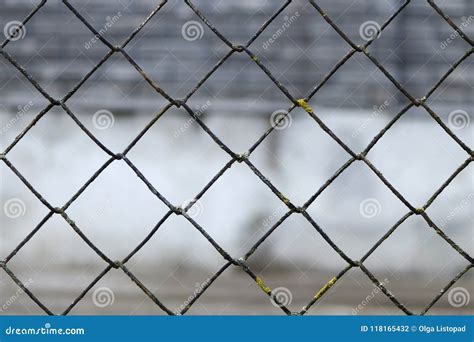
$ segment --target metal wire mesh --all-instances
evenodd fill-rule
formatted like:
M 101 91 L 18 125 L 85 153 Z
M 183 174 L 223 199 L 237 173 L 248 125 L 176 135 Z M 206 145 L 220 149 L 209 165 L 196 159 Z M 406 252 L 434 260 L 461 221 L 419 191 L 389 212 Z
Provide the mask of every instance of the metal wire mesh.
M 0 155 L 1 160 L 50 211 L 4 260 L 0 261 L 0 266 L 23 291 L 47 314 L 54 315 L 15 274 L 8 266 L 9 262 L 54 215 L 60 215 L 90 248 L 101 257 L 107 265 L 70 305 L 61 314 L 67 315 L 111 269 L 120 269 L 160 308 L 169 315 L 177 314 L 162 303 L 126 266 L 128 261 L 149 241 L 168 218 L 173 215 L 181 215 L 195 227 L 220 254 L 225 263 L 181 310 L 178 314 L 185 314 L 191 307 L 226 269 L 232 266 L 240 268 L 259 285 L 263 292 L 276 302 L 284 313 L 290 315 L 303 315 L 352 268 L 358 268 L 401 310 L 408 315 L 414 314 L 379 281 L 370 270 L 365 267 L 364 262 L 403 222 L 413 215 L 419 215 L 439 236 L 465 259 L 470 263 L 450 281 L 446 285 L 419 314 L 423 315 L 466 273 L 474 266 L 474 259 L 449 237 L 429 216 L 426 211 L 436 199 L 473 160 L 473 151 L 460 139 L 453 132 L 427 104 L 427 100 L 455 69 L 474 53 L 473 42 L 441 9 L 433 0 L 426 1 L 471 47 L 422 98 L 414 98 L 370 52 L 369 48 L 376 37 L 369 40 L 363 45 L 356 45 L 314 0 L 308 0 L 315 11 L 314 15 L 320 15 L 350 47 L 349 51 L 326 75 L 305 98 L 295 98 L 290 92 L 253 53 L 251 46 L 267 27 L 293 1 L 287 0 L 260 28 L 245 45 L 235 45 L 220 32 L 190 0 L 184 1 L 201 21 L 211 29 L 231 50 L 201 79 L 193 90 L 182 99 L 176 99 L 170 96 L 153 80 L 145 72 L 124 49 L 144 27 L 166 4 L 168 0 L 163 0 L 121 45 L 115 46 L 102 36 L 68 0 L 63 0 L 64 5 L 110 50 L 103 57 L 72 90 L 61 99 L 54 99 L 4 48 L 11 42 L 15 32 L 1 44 L 0 54 L 16 68 L 50 102 Z M 270 128 L 244 153 L 235 153 L 213 132 L 187 104 L 188 100 L 229 57 L 238 53 L 246 54 L 268 77 L 292 103 L 286 114 L 277 120 L 281 121 L 296 107 L 302 108 L 315 122 L 319 127 L 347 152 L 348 160 L 300 207 L 296 206 L 275 187 L 250 160 L 250 156 L 275 129 L 275 125 Z M 172 107 L 183 108 L 229 157 L 229 160 L 204 188 L 184 207 L 175 206 L 157 190 L 126 155 L 147 132 Z M 100 174 L 114 162 L 124 162 L 168 208 L 167 212 L 135 249 L 122 260 L 113 261 L 90 240 L 67 213 L 68 208 L 97 178 Z M 422 107 L 467 155 L 466 160 L 450 175 L 421 208 L 414 207 L 381 173 L 366 156 L 388 130 L 412 107 Z M 53 207 L 16 168 L 8 158 L 8 154 L 43 116 L 56 106 L 61 107 L 91 140 L 110 157 L 62 207 Z M 93 135 L 69 108 L 67 102 L 90 77 L 114 54 L 121 54 L 127 60 L 155 91 L 169 101 L 121 153 L 113 153 Z M 364 163 L 409 210 L 370 248 L 360 260 L 353 260 L 346 255 L 306 210 L 346 169 L 356 162 Z M 357 54 L 364 54 L 410 102 L 372 139 L 365 149 L 358 153 L 349 148 L 320 118 L 315 110 L 307 103 L 350 58 Z M 293 312 L 279 300 L 261 278 L 248 266 L 247 261 L 267 238 L 291 215 L 302 215 L 331 247 L 347 262 L 347 266 L 326 283 L 299 312 Z M 187 213 L 195 204 L 234 163 L 243 163 L 278 197 L 288 210 L 253 246 L 243 257 L 235 259 L 214 240 L 212 236 Z M 380 26 L 380 33 L 411 3 L 407 0 Z M 27 26 L 32 17 L 38 15 L 48 0 L 42 0 L 23 21 L 22 25 Z

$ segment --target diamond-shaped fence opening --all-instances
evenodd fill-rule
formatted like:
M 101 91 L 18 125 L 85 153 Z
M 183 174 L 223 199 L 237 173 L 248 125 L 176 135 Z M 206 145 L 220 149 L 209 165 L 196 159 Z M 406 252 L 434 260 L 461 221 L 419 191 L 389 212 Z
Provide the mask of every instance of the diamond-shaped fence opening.
M 87 286 L 76 290 L 77 294 L 72 302 L 61 314 L 67 314 L 83 301 L 85 296 L 92 293 L 94 304 L 100 308 L 110 305 L 115 299 L 113 291 L 106 287 L 100 287 L 102 280 L 107 278 L 110 273 L 117 272 L 129 279 L 160 309 L 167 314 L 184 314 L 194 307 L 200 298 L 211 291 L 212 285 L 226 272 L 235 269 L 246 274 L 254 287 L 255 291 L 263 291 L 269 298 L 269 303 L 282 310 L 286 314 L 297 314 L 302 315 L 308 312 L 330 291 L 337 295 L 339 280 L 356 270 L 373 284 L 375 293 L 382 295 L 406 314 L 425 314 L 474 266 L 473 257 L 445 232 L 442 225 L 437 224 L 426 211 L 445 189 L 451 186 L 456 177 L 466 169 L 473 160 L 473 151 L 457 133 L 458 129 L 469 125 L 470 115 L 462 110 L 452 111 L 447 121 L 438 114 L 428 102 L 435 92 L 444 87 L 451 75 L 461 68 L 465 70 L 468 59 L 472 64 L 473 43 L 470 26 L 474 24 L 474 20 L 466 8 L 465 16 L 458 20 L 454 20 L 444 12 L 444 7 L 433 0 L 429 0 L 417 10 L 429 11 L 426 16 L 437 16 L 438 25 L 446 25 L 448 35 L 440 47 L 449 58 L 445 60 L 445 68 L 436 71 L 442 75 L 432 82 L 432 77 L 425 84 L 429 84 L 428 90 L 423 88 L 424 96 L 415 95 L 404 85 L 417 76 L 416 72 L 409 70 L 409 75 L 396 72 L 397 65 L 387 61 L 391 54 L 400 54 L 399 63 L 406 63 L 407 54 L 416 40 L 416 31 L 423 31 L 422 38 L 431 35 L 431 26 L 412 27 L 414 39 L 399 43 L 400 50 L 391 51 L 383 50 L 385 40 L 393 40 L 393 29 L 389 26 L 395 21 L 407 22 L 412 7 L 417 6 L 408 0 L 400 3 L 398 7 L 390 8 L 388 16 L 377 16 L 377 20 L 369 20 L 361 23 L 358 34 L 348 30 L 352 27 L 347 24 L 347 16 L 338 17 L 337 13 L 342 10 L 336 6 L 327 12 L 322 6 L 332 6 L 324 1 L 309 0 L 305 1 L 282 1 L 278 7 L 273 3 L 267 13 L 257 8 L 258 15 L 251 24 L 239 23 L 247 28 L 235 36 L 246 38 L 241 41 L 232 41 L 224 31 L 207 16 L 213 5 L 191 0 L 180 1 L 132 2 L 126 5 L 126 10 L 108 14 L 104 23 L 102 16 L 90 12 L 95 8 L 83 7 L 79 2 L 64 0 L 56 6 L 61 6 L 60 11 L 77 25 L 81 21 L 81 30 L 90 32 L 81 34 L 88 40 L 79 47 L 92 55 L 81 54 L 81 58 L 88 59 L 86 65 L 94 65 L 86 70 L 75 69 L 75 60 L 68 65 L 62 66 L 75 74 L 68 82 L 63 82 L 60 91 L 50 92 L 49 89 L 56 89 L 54 83 L 58 79 L 48 79 L 47 68 L 53 69 L 55 73 L 61 73 L 60 66 L 54 65 L 55 61 L 42 60 L 40 64 L 42 69 L 33 71 L 28 67 L 31 60 L 14 56 L 22 49 L 42 49 L 34 44 L 17 45 L 18 49 L 9 49 L 32 30 L 37 30 L 41 23 L 41 15 L 50 2 L 44 0 L 32 5 L 28 0 L 21 4 L 21 14 L 27 7 L 32 9 L 22 20 L 12 20 L 8 18 L 4 25 L 5 40 L 0 45 L 1 62 L 18 71 L 22 76 L 20 81 L 35 89 L 44 99 L 47 104 L 27 124 L 22 131 L 10 139 L 0 155 L 1 163 L 39 200 L 38 205 L 45 207 L 45 213 L 36 225 L 29 228 L 26 237 L 7 253 L 0 266 L 8 277 L 32 300 L 47 314 L 56 314 L 41 300 L 42 295 L 35 292 L 37 285 L 32 286 L 26 276 L 17 275 L 11 259 L 17 258 L 31 245 L 38 232 L 45 230 L 52 217 L 61 219 L 71 234 L 76 234 L 84 243 L 79 245 L 92 251 L 104 264 L 100 270 L 95 270 L 96 276 Z M 388 176 L 384 175 L 370 157 L 373 149 L 399 121 L 406 114 L 414 108 L 440 127 L 440 132 L 448 137 L 464 156 L 463 161 L 442 183 L 426 202 L 421 204 L 411 202 Z M 432 229 L 436 236 L 463 261 L 463 269 L 454 276 L 425 307 L 415 311 L 394 293 L 390 292 L 390 284 L 376 276 L 377 272 L 373 272 L 365 265 L 371 256 L 382 258 L 376 251 L 382 251 L 379 246 L 391 244 L 391 235 L 399 229 L 409 218 L 415 216 L 423 222 L 421 229 Z M 143 171 L 129 156 L 136 145 L 145 140 L 144 136 L 161 122 L 163 116 L 177 111 L 181 111 L 174 136 L 177 140 L 185 130 L 198 130 L 208 136 L 208 143 L 214 144 L 221 150 L 225 160 L 216 173 L 207 177 L 207 183 L 192 198 L 180 203 L 174 203 L 156 186 L 156 182 L 147 178 L 148 172 Z M 36 124 L 46 116 L 50 116 L 55 109 L 78 127 L 73 138 L 78 134 L 90 140 L 106 157 L 84 183 L 63 203 L 52 203 L 40 190 L 33 178 L 34 170 L 23 171 L 25 160 L 15 160 L 14 149 L 33 133 Z M 333 232 L 329 233 L 313 211 L 308 210 L 310 206 L 319 204 L 320 195 L 357 162 L 361 165 L 404 207 L 404 214 L 377 234 L 376 242 L 357 259 L 353 259 L 340 245 L 346 245 L 351 241 L 358 241 L 349 235 L 339 236 Z M 279 95 L 292 105 L 271 114 L 264 125 L 259 125 L 259 135 L 245 151 L 234 151 L 226 141 L 226 137 L 217 131 L 205 115 L 209 106 L 223 107 L 219 101 L 202 102 L 201 106 L 189 105 L 191 97 L 197 92 L 212 94 L 218 100 L 221 89 L 206 89 L 210 85 L 208 81 L 218 70 L 225 69 L 229 59 L 238 54 L 241 59 L 245 59 L 245 63 L 238 66 L 244 69 L 250 64 L 277 89 Z M 157 236 L 156 232 L 168 223 L 169 218 L 174 215 L 182 216 L 180 221 L 184 221 L 207 241 L 207 248 L 213 248 L 220 260 L 216 261 L 213 274 L 196 285 L 190 297 L 178 308 L 169 307 L 164 304 L 167 300 L 161 297 L 163 293 L 159 285 L 148 279 L 143 281 L 133 272 L 129 262 L 133 260 L 133 265 L 140 264 L 139 252 L 145 249 L 148 243 Z M 317 104 L 312 101 L 332 80 L 337 78 L 343 66 L 354 60 L 354 56 L 365 59 L 371 65 L 370 69 L 361 68 L 367 72 L 377 72 L 377 77 L 367 76 L 376 86 L 386 90 L 377 93 L 385 93 L 391 88 L 396 89 L 396 96 L 404 105 L 386 121 L 380 121 L 371 128 L 377 127 L 376 132 L 361 149 L 356 150 L 331 128 L 330 117 L 322 119 L 318 112 Z M 282 192 L 276 182 L 267 176 L 269 172 L 265 172 L 251 160 L 255 151 L 266 148 L 264 142 L 286 134 L 285 129 L 291 129 L 292 120 L 296 120 L 303 115 L 307 117 L 307 124 L 314 124 L 321 134 L 325 134 L 346 155 L 341 164 L 333 168 L 334 172 L 322 181 L 312 180 L 311 184 L 319 184 L 303 202 L 298 195 L 298 201 Z M 86 193 L 93 188 L 93 184 L 102 182 L 112 164 L 119 164 L 128 169 L 128 173 L 137 177 L 132 184 L 142 187 L 141 191 L 148 191 L 163 204 L 165 214 L 139 235 L 135 235 L 121 247 L 127 251 L 122 259 L 114 260 L 100 247 L 106 241 L 121 244 L 116 238 L 113 227 L 107 232 L 101 232 L 99 241 L 93 238 L 98 235 L 89 232 L 95 227 L 94 215 L 100 216 L 104 214 L 97 203 L 96 213 L 90 216 L 90 220 L 74 220 L 74 210 L 79 210 L 82 198 L 87 198 Z M 326 280 L 316 282 L 324 285 L 316 289 L 312 298 L 306 298 L 304 306 L 295 312 L 291 303 L 293 294 L 285 288 L 277 287 L 272 288 L 262 275 L 271 272 L 271 267 L 265 270 L 266 265 L 260 265 L 256 256 L 265 255 L 264 245 L 272 244 L 270 238 L 277 229 L 283 229 L 290 216 L 297 216 L 308 228 L 305 234 L 315 233 L 313 237 L 335 252 L 333 256 L 339 258 L 337 264 L 343 263 L 345 266 L 337 272 L 330 275 L 324 272 Z M 263 229 L 249 233 L 248 239 L 241 243 L 248 248 L 242 255 L 234 255 L 225 248 L 224 234 L 211 234 L 201 222 L 207 222 L 203 217 L 212 217 L 212 213 L 208 212 L 202 217 L 204 195 L 226 176 L 229 169 L 237 165 L 247 169 L 249 174 L 262 185 L 280 204 L 274 208 L 271 216 L 263 220 Z M 89 108 L 95 108 L 92 119 L 74 112 L 74 95 L 84 88 L 88 87 L 87 82 L 95 79 L 98 70 L 109 63 L 114 75 L 103 74 L 109 85 L 104 91 L 118 98 L 128 98 L 129 94 L 134 94 L 139 84 L 154 92 L 159 99 L 153 104 L 154 108 L 153 115 L 149 117 L 147 123 L 131 137 L 123 135 L 123 149 L 115 150 L 98 138 L 99 132 L 110 128 L 119 122 L 120 106 L 112 109 L 105 105 L 101 107 L 101 87 L 87 88 L 87 98 L 81 97 Z M 295 88 L 279 67 L 283 63 L 272 63 L 272 58 L 278 58 L 279 54 L 299 55 L 310 54 L 314 51 L 320 51 L 310 44 L 303 49 L 292 47 L 291 36 L 287 36 L 288 42 L 272 45 L 293 23 L 298 21 L 300 17 L 318 17 L 318 25 L 314 24 L 314 28 L 332 32 L 332 36 L 321 35 L 325 39 L 337 39 L 339 52 L 341 42 L 345 44 L 347 52 L 320 66 L 315 66 L 320 70 L 327 70 L 324 76 L 314 80 L 310 87 L 303 84 Z M 163 26 L 160 22 L 162 8 L 175 9 L 185 20 L 180 28 L 184 43 L 199 45 L 203 34 L 213 35 L 213 43 L 206 48 L 212 58 L 201 56 L 205 59 L 202 64 L 188 65 L 180 65 L 179 59 L 169 50 L 169 56 L 159 56 L 156 61 L 148 55 L 147 44 L 167 44 L 162 33 Z M 24 201 L 18 198 L 10 198 L 4 205 L 3 211 L 8 219 L 22 216 L 29 207 Z M 359 211 L 361 226 L 365 219 L 378 215 L 381 209 L 381 203 L 373 198 L 368 198 L 360 203 Z M 170 94 L 160 84 L 160 78 L 174 78 L 170 70 L 175 70 L 176 75 L 185 80 L 190 73 L 188 86 Z M 147 18 L 133 30 L 129 31 L 118 24 L 116 29 L 122 39 L 116 39 L 109 37 L 108 31 L 125 16 L 132 16 L 133 12 L 135 16 L 131 22 L 136 22 L 138 18 Z M 101 218 L 102 225 L 124 224 L 134 217 L 139 222 L 141 214 L 138 209 L 131 212 L 126 211 L 109 220 Z M 307 56 L 306 58 L 296 58 L 294 64 L 284 66 L 300 74 L 310 73 L 314 59 Z M 56 150 L 65 164 L 77 168 L 90 156 L 86 156 L 77 151 L 61 154 Z M 34 156 L 47 164 L 42 164 L 43 168 L 48 165 L 48 159 L 52 152 L 48 147 L 33 150 Z M 232 15 L 232 6 L 222 3 L 214 9 L 212 18 L 221 15 Z M 6 128 L 20 120 L 31 108 L 19 108 L 16 116 L 7 122 L 2 130 L 2 136 Z M 113 87 L 115 81 L 140 78 L 131 88 Z M 248 106 L 244 100 L 237 99 L 229 104 L 231 112 L 238 113 L 240 107 Z M 164 41 L 142 40 L 140 45 L 136 45 L 134 39 L 145 36 L 152 34 Z M 2 239 L 9 239 L 8 231 L 16 227 L 7 219 L 6 227 L 2 227 Z M 257 108 L 260 103 L 269 103 L 275 97 L 274 93 L 269 99 L 255 98 L 253 105 L 245 108 Z M 54 46 L 55 49 L 65 49 L 82 42 L 66 41 Z M 462 52 L 449 53 L 452 46 L 450 42 L 456 40 L 456 45 L 466 47 Z M 393 157 L 389 150 L 377 151 L 377 159 Z M 228 216 L 245 223 L 245 212 L 238 212 Z M 123 199 L 138 193 L 126 189 L 129 185 L 121 187 Z M 351 103 L 359 107 L 363 100 L 364 92 L 357 91 L 358 100 Z M 140 112 L 142 103 L 134 103 L 129 100 L 127 106 Z M 378 117 L 386 108 L 376 108 L 368 121 Z M 248 28 L 257 24 L 262 26 L 247 38 Z M 458 205 L 466 207 L 472 199 L 471 193 Z M 179 283 L 179 276 L 174 279 L 165 279 L 162 284 L 170 283 L 175 284 Z M 183 98 L 176 98 L 174 93 L 181 93 L 185 88 L 188 92 Z M 113 212 L 113 205 L 107 202 L 103 211 Z M 153 205 L 148 206 L 139 204 L 145 212 L 153 211 Z M 311 89 L 307 94 L 295 94 L 299 89 Z M 304 20 L 295 25 L 295 29 L 304 29 Z M 417 158 L 423 159 L 426 152 L 419 149 Z M 258 211 L 258 200 L 248 205 Z M 377 46 L 383 53 L 372 53 L 371 48 Z M 228 201 L 249 201 L 237 196 Z M 234 86 L 249 89 L 252 85 L 238 84 Z M 216 207 L 215 211 L 219 210 L 218 200 L 208 207 Z M 466 100 L 472 102 L 472 82 L 469 95 Z M 343 194 L 336 194 L 342 202 L 347 196 Z M 294 10 L 295 3 L 301 5 L 300 12 Z M 59 149 L 61 141 L 53 141 L 53 145 Z M 405 166 L 402 158 L 399 159 L 400 169 Z M 104 196 L 112 201 L 115 195 L 109 194 Z M 355 230 L 345 229 L 348 234 L 356 234 Z M 184 288 L 193 290 L 192 286 L 180 284 Z M 434 50 L 437 60 L 443 56 Z M 144 60 L 147 66 L 141 66 L 138 60 Z M 348 78 L 347 82 L 357 84 L 358 80 L 352 80 Z M 130 215 L 121 222 L 121 214 Z M 352 138 L 356 138 L 358 131 L 352 131 Z M 121 64 L 117 68 L 113 68 L 118 59 Z M 176 45 L 175 53 L 183 54 Z M 64 167 L 65 178 L 67 183 L 67 167 Z M 279 144 L 289 144 L 283 138 Z M 134 12 L 133 6 L 139 6 L 139 10 Z M 59 99 L 55 94 L 66 94 Z M 311 234 L 306 245 L 311 245 Z M 289 258 L 285 262 L 292 263 L 293 259 Z M 205 156 L 208 151 L 199 151 Z M 149 9 L 148 16 L 142 14 Z M 187 253 L 195 258 L 195 253 Z M 294 281 L 289 281 L 290 285 L 295 285 Z M 355 207 L 352 214 L 358 213 Z M 31 57 L 41 58 L 39 54 Z M 196 74 L 202 75 L 196 80 Z M 10 99 L 10 105 L 16 101 Z M 176 168 L 188 166 L 176 165 Z M 95 10 L 104 12 L 99 7 Z M 256 134 L 254 127 L 251 134 Z M 165 145 L 168 140 L 161 140 Z M 385 106 L 382 101 L 379 107 Z M 148 219 L 154 217 L 147 214 Z M 126 64 L 127 68 L 119 67 Z M 121 58 L 111 58 L 117 55 Z M 93 120 L 88 123 L 83 120 Z M 199 150 L 199 145 L 193 147 Z M 160 163 L 158 155 L 156 162 Z M 292 249 L 298 246 L 290 245 Z M 424 245 L 419 248 L 428 248 Z M 55 137 L 42 137 L 46 139 Z M 323 20 L 325 25 L 320 25 Z M 343 106 L 348 104 L 338 103 Z M 303 274 L 312 270 L 308 269 Z M 183 9 L 180 13 L 180 5 Z

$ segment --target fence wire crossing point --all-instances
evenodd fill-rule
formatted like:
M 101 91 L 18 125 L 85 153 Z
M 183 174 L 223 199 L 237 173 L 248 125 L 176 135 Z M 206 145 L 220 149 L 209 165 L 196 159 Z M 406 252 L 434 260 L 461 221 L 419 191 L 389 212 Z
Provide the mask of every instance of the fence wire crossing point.
M 79 12 L 68 0 L 61 1 L 109 50 L 103 57 L 73 89 L 61 99 L 54 99 L 4 48 L 12 41 L 15 31 L 0 45 L 0 55 L 10 63 L 50 102 L 0 155 L 1 160 L 50 211 L 39 223 L 0 264 L 6 273 L 46 314 L 54 315 L 16 275 L 7 264 L 44 225 L 53 215 L 60 215 L 79 236 L 107 265 L 104 269 L 61 314 L 67 315 L 106 274 L 113 269 L 121 269 L 161 310 L 170 315 L 176 314 L 162 303 L 126 266 L 127 262 L 146 244 L 165 221 L 172 215 L 181 215 L 197 229 L 222 256 L 224 264 L 196 294 L 178 314 L 185 314 L 192 306 L 230 266 L 239 267 L 252 278 L 265 294 L 278 304 L 284 313 L 290 315 L 304 315 L 321 298 L 352 268 L 358 268 L 401 310 L 408 315 L 414 314 L 398 299 L 365 267 L 364 262 L 403 222 L 413 215 L 419 215 L 439 236 L 465 259 L 470 263 L 446 285 L 419 314 L 425 315 L 444 294 L 474 265 L 473 258 L 449 237 L 429 216 L 426 211 L 436 199 L 473 160 L 473 152 L 441 119 L 426 102 L 435 91 L 460 64 L 471 56 L 474 50 L 472 41 L 437 5 L 434 0 L 426 0 L 433 10 L 447 22 L 471 48 L 464 54 L 422 98 L 413 97 L 368 50 L 376 36 L 362 45 L 356 45 L 314 0 L 307 1 L 315 11 L 314 15 L 320 15 L 350 47 L 349 51 L 325 76 L 305 98 L 295 98 L 290 92 L 269 70 L 252 51 L 251 45 L 293 0 L 287 0 L 260 28 L 245 45 L 235 45 L 218 30 L 190 0 L 183 1 L 207 27 L 229 47 L 229 51 L 197 84 L 192 91 L 182 99 L 176 99 L 167 94 L 155 81 L 151 79 L 132 57 L 124 49 L 158 12 L 167 4 L 167 0 L 161 1 L 145 20 L 125 40 L 121 45 L 115 46 L 100 34 Z M 316 122 L 319 127 L 347 152 L 349 158 L 318 190 L 302 207 L 297 207 L 275 187 L 250 160 L 250 156 L 275 129 L 275 125 L 271 127 L 244 153 L 235 153 L 213 132 L 187 104 L 188 100 L 229 57 L 237 53 L 246 54 L 269 78 L 292 104 L 286 115 L 299 106 Z M 183 108 L 231 159 L 223 167 L 191 202 L 183 208 L 173 205 L 147 179 L 128 157 L 128 153 L 156 122 L 172 107 Z M 123 161 L 169 209 L 141 243 L 122 260 L 113 261 L 106 255 L 88 238 L 67 213 L 69 207 L 104 170 L 117 161 Z M 366 157 L 368 153 L 388 130 L 412 107 L 422 107 L 467 155 L 466 160 L 454 171 L 421 208 L 414 207 L 382 174 Z M 14 166 L 8 158 L 8 154 L 41 118 L 54 107 L 61 107 L 91 140 L 110 157 L 62 207 L 53 207 Z M 67 102 L 90 77 L 114 54 L 122 54 L 152 88 L 169 102 L 121 153 L 113 153 L 92 134 L 68 107 Z M 355 162 L 363 162 L 409 210 L 372 246 L 360 260 L 353 260 L 343 252 L 306 210 L 327 187 Z M 356 153 L 343 142 L 319 117 L 315 108 L 311 108 L 308 102 L 339 69 L 343 65 L 357 53 L 365 55 L 410 102 L 377 134 L 362 152 Z M 347 262 L 347 266 L 332 278 L 320 289 L 315 289 L 315 296 L 298 312 L 293 312 L 272 294 L 272 289 L 248 266 L 247 261 L 265 240 L 292 214 L 303 216 L 332 248 Z M 252 247 L 243 257 L 235 259 L 218 244 L 187 212 L 235 162 L 245 164 L 280 200 L 289 209 Z M 411 2 L 407 0 L 380 27 L 380 34 Z M 47 0 L 42 0 L 21 23 L 26 27 L 33 16 L 38 16 Z M 283 115 L 279 120 L 285 120 Z

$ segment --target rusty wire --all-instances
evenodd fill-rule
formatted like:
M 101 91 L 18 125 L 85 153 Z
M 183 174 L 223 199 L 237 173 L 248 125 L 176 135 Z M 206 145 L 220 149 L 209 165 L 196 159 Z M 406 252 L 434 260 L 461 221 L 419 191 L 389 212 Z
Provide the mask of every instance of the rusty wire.
M 452 131 L 428 105 L 426 101 L 450 74 L 474 52 L 473 42 L 437 5 L 434 0 L 426 1 L 471 47 L 422 98 L 414 98 L 370 52 L 369 48 L 376 37 L 369 40 L 363 45 L 356 45 L 336 24 L 315 0 L 307 0 L 315 10 L 315 15 L 320 15 L 351 48 L 310 92 L 306 98 L 299 99 L 292 96 L 289 91 L 252 52 L 251 45 L 267 27 L 293 0 L 287 0 L 260 28 L 245 45 L 235 45 L 229 40 L 211 23 L 191 0 L 183 1 L 204 24 L 229 47 L 229 51 L 197 84 L 192 91 L 182 99 L 174 99 L 154 82 L 124 49 L 153 17 L 166 5 L 167 0 L 163 0 L 120 46 L 115 46 L 100 34 L 67 0 L 62 0 L 64 4 L 109 50 L 78 84 L 60 100 L 53 98 L 40 85 L 4 48 L 11 42 L 12 35 L 0 45 L 0 54 L 7 60 L 50 102 L 0 155 L 1 160 L 50 211 L 39 223 L 0 264 L 0 266 L 11 278 L 46 314 L 55 315 L 20 280 L 8 266 L 9 261 L 16 255 L 53 215 L 60 215 L 90 248 L 106 262 L 106 267 L 61 314 L 66 316 L 111 269 L 120 269 L 160 308 L 169 315 L 177 314 L 165 306 L 126 266 L 127 262 L 144 246 L 171 215 L 180 215 L 187 219 L 212 245 L 223 256 L 224 264 L 197 293 L 189 303 L 179 314 L 185 314 L 222 273 L 231 266 L 239 267 L 251 277 L 267 295 L 277 303 L 286 315 L 304 315 L 349 269 L 358 268 L 401 310 L 408 315 L 414 314 L 399 300 L 365 267 L 364 262 L 403 222 L 413 215 L 420 215 L 432 229 L 466 260 L 470 263 L 450 281 L 419 314 L 426 314 L 448 289 L 474 266 L 474 259 L 440 229 L 428 215 L 426 211 L 441 193 L 473 160 L 473 151 L 459 138 Z M 301 206 L 297 207 L 272 184 L 248 158 L 275 129 L 275 125 L 270 128 L 244 153 L 235 153 L 214 134 L 187 104 L 188 100 L 227 59 L 235 53 L 244 53 L 259 66 L 278 88 L 292 103 L 286 115 L 297 107 L 304 109 L 317 125 L 346 151 L 350 158 Z M 173 205 L 152 185 L 128 157 L 128 153 L 147 132 L 171 107 L 183 108 L 231 159 L 227 163 L 195 197 L 185 208 Z M 116 161 L 123 161 L 169 209 L 140 244 L 122 260 L 114 261 L 110 259 L 88 238 L 67 213 L 67 209 L 106 168 Z M 415 208 L 382 174 L 366 157 L 368 153 L 388 130 L 412 107 L 421 107 L 428 113 L 467 155 L 466 159 L 426 202 L 422 208 Z M 46 113 L 56 106 L 61 107 L 90 139 L 110 157 L 62 207 L 53 207 L 9 161 L 8 153 Z M 116 53 L 122 54 L 152 88 L 169 102 L 155 116 L 130 144 L 120 153 L 113 153 L 92 134 L 68 107 L 67 102 L 78 90 L 110 57 Z M 306 210 L 331 183 L 355 162 L 363 162 L 407 208 L 408 212 L 395 223 L 366 253 L 360 260 L 353 260 L 336 245 Z M 307 103 L 349 59 L 357 53 L 365 55 L 410 102 L 377 134 L 362 152 L 356 153 L 343 142 L 319 117 Z M 262 279 L 248 267 L 247 261 L 264 241 L 289 217 L 294 214 L 302 215 L 331 247 L 347 262 L 347 266 L 325 284 L 301 311 L 293 312 L 279 301 Z M 289 209 L 252 247 L 242 258 L 235 259 L 220 246 L 187 212 L 235 162 L 246 164 L 252 171 L 282 202 Z M 411 3 L 407 0 L 381 25 L 380 33 Z M 42 0 L 22 22 L 26 26 L 31 18 L 39 13 L 48 0 Z

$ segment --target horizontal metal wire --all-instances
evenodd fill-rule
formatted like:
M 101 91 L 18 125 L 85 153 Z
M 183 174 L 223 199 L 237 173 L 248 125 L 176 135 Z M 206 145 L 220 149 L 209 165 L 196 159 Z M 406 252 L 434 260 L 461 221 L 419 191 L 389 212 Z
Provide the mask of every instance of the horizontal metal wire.
M 448 244 L 468 262 L 468 266 L 455 276 L 419 314 L 425 315 L 448 289 L 474 266 L 473 258 L 449 237 L 427 214 L 427 210 L 436 199 L 473 160 L 473 152 L 440 118 L 427 104 L 427 100 L 455 69 L 473 54 L 473 41 L 431 0 L 426 1 L 471 47 L 422 98 L 414 98 L 368 50 L 376 37 L 370 39 L 363 45 L 357 45 L 314 0 L 307 1 L 315 10 L 314 15 L 320 15 L 341 37 L 348 45 L 350 49 L 309 93 L 305 98 L 295 98 L 252 51 L 252 44 L 265 30 L 269 24 L 279 16 L 292 1 L 288 0 L 264 23 L 245 45 L 235 45 L 220 32 L 190 0 L 183 1 L 208 28 L 229 47 L 229 51 L 197 84 L 183 99 L 175 99 L 164 91 L 138 64 L 124 49 L 158 12 L 167 4 L 167 0 L 160 2 L 147 18 L 124 41 L 121 45 L 115 46 L 99 33 L 70 2 L 63 0 L 64 4 L 109 50 L 76 86 L 61 99 L 56 99 L 45 90 L 20 63 L 3 49 L 12 41 L 13 34 L 0 45 L 0 54 L 18 70 L 47 100 L 48 104 L 0 155 L 1 160 L 41 202 L 50 211 L 0 264 L 0 266 L 21 289 L 48 315 L 55 314 L 41 302 L 35 294 L 19 279 L 7 264 L 54 215 L 60 215 L 73 230 L 106 264 L 104 269 L 61 314 L 67 315 L 111 269 L 121 269 L 161 310 L 170 315 L 176 314 L 164 305 L 125 265 L 150 240 L 161 226 L 173 215 L 181 215 L 201 233 L 223 258 L 223 265 L 196 294 L 192 299 L 178 314 L 185 314 L 230 266 L 241 268 L 287 315 L 303 315 L 321 298 L 352 268 L 359 268 L 390 300 L 397 307 L 408 315 L 414 314 L 386 288 L 364 264 L 365 260 L 396 231 L 399 226 L 413 215 L 418 215 Z M 268 77 L 292 104 L 285 115 L 279 118 L 280 122 L 297 107 L 302 108 L 312 120 L 348 154 L 348 159 L 300 208 L 278 190 L 278 189 L 250 160 L 250 156 L 275 129 L 276 125 L 271 127 L 244 153 L 235 153 L 213 132 L 188 105 L 187 101 L 224 63 L 231 55 L 245 53 Z M 128 153 L 158 120 L 172 107 L 183 108 L 228 156 L 229 160 L 222 168 L 185 208 L 174 205 L 150 183 L 140 170 L 128 157 Z M 122 162 L 129 167 L 157 198 L 167 206 L 168 210 L 139 245 L 134 248 L 123 260 L 113 261 L 93 243 L 68 214 L 67 210 L 96 179 L 105 170 L 113 163 Z M 367 157 L 368 153 L 405 113 L 414 106 L 423 108 L 466 154 L 466 159 L 433 194 L 422 208 L 414 207 L 383 175 Z M 74 121 L 78 126 L 109 158 L 61 208 L 53 207 L 18 170 L 8 158 L 8 154 L 39 120 L 54 107 L 61 107 Z M 104 63 L 115 54 L 121 54 L 154 90 L 168 102 L 121 153 L 114 153 L 94 136 L 69 108 L 67 102 Z M 327 235 L 325 231 L 307 211 L 308 207 L 342 174 L 353 164 L 358 162 L 364 163 L 406 207 L 407 211 L 364 255 L 360 260 L 353 260 Z M 345 144 L 321 119 L 308 102 L 338 71 L 346 63 L 356 54 L 362 54 L 380 70 L 406 98 L 409 102 L 372 140 L 365 149 L 358 153 Z M 293 312 L 278 299 L 260 276 L 251 269 L 247 262 L 263 242 L 286 220 L 293 215 L 301 215 L 348 265 L 332 278 L 320 289 L 315 289 L 315 295 L 301 311 Z M 214 240 L 212 236 L 187 213 L 195 204 L 234 163 L 244 163 L 287 208 L 287 212 L 240 258 L 235 259 Z M 411 3 L 407 0 L 380 26 L 380 33 Z M 33 16 L 39 16 L 47 0 L 42 0 L 22 22 L 26 27 Z

